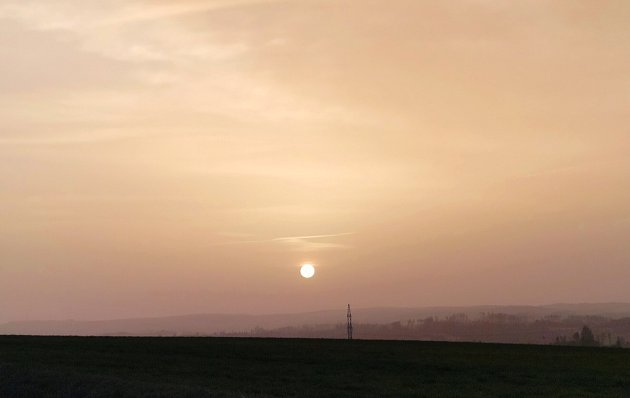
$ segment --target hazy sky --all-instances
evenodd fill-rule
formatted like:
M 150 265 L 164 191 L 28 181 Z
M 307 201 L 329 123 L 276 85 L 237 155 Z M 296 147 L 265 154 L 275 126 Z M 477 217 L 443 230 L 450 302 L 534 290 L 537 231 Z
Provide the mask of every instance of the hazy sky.
M 263 313 L 371 306 L 413 306 L 610 301 L 630 301 L 630 1 L 357 0 L 0 0 L 0 321 L 27 319 L 87 319 L 209 312 Z M 311 281 L 300 278 L 297 267 L 304 261 L 315 262 L 318 274 Z

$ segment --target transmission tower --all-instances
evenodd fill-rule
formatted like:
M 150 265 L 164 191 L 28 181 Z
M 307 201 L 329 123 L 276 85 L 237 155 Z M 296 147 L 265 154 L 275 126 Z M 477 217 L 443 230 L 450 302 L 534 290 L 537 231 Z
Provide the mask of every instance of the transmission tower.
M 353 330 L 352 321 L 352 316 L 351 311 L 350 304 L 348 304 L 347 311 L 347 335 L 348 340 L 352 340 L 352 334 Z

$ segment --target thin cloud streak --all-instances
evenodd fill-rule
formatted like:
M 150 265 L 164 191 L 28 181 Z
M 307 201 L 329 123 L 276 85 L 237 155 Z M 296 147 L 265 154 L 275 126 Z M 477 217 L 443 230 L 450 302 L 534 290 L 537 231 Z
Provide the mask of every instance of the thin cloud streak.
M 119 25 L 179 17 L 208 12 L 261 4 L 268 4 L 282 2 L 287 0 L 213 0 L 202 2 L 194 2 L 202 4 L 186 4 L 186 1 L 182 1 L 178 4 L 164 5 L 158 5 L 148 9 L 146 4 L 139 5 L 136 10 L 128 10 L 124 15 L 107 19 L 100 23 L 99 26 Z
M 335 234 L 319 235 L 301 236 L 283 237 L 271 239 L 271 241 L 292 241 L 297 240 L 312 239 L 316 239 L 328 237 L 331 237 L 346 236 L 355 234 L 351 232 L 348 232 L 344 233 Z
M 101 8 L 92 7 L 89 3 L 79 3 L 75 4 L 71 1 L 51 1 L 47 3 L 27 1 L 10 1 L 0 6 L 0 17 L 5 18 L 17 19 L 32 23 L 35 28 L 45 30 L 92 30 L 104 27 L 125 25 L 134 23 L 156 21 L 218 10 L 222 10 L 261 4 L 269 4 L 282 2 L 287 0 L 228 0 L 180 1 L 169 4 L 134 0 L 116 4 L 116 2 L 100 2 Z
M 335 243 L 323 242 L 310 242 L 310 240 L 316 240 L 326 238 L 338 237 L 354 235 L 354 232 L 343 232 L 345 233 L 299 236 L 277 237 L 277 238 L 253 240 L 246 240 L 226 242 L 215 243 L 214 246 L 222 246 L 246 244 L 255 244 L 277 242 L 294 245 L 303 245 L 304 247 L 317 248 L 337 248 L 348 247 L 350 246 Z

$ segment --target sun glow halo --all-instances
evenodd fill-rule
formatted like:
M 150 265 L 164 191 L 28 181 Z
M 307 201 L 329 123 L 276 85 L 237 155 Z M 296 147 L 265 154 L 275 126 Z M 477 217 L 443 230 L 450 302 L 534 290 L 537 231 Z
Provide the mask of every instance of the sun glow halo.
M 315 272 L 315 268 L 312 264 L 308 263 L 306 263 L 302 265 L 300 269 L 300 273 L 303 278 L 311 278 L 314 276 Z

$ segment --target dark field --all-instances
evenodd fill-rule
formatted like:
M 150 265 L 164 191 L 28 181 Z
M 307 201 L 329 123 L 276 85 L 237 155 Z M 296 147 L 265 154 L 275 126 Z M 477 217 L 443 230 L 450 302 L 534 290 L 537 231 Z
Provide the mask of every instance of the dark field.
M 398 341 L 364 341 L 287 339 L 64 337 L 0 336 L 0 397 L 345 397 L 630 397 L 630 350 L 599 348 Z

